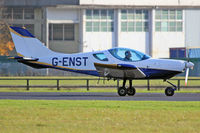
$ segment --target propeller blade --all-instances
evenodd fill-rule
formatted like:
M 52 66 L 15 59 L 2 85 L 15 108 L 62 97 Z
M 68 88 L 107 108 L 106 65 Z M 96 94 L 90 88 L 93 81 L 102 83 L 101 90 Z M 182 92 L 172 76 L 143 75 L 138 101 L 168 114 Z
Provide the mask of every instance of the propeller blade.
M 189 73 L 189 68 L 187 68 L 186 71 L 185 84 L 185 86 L 187 86 L 187 82 Z

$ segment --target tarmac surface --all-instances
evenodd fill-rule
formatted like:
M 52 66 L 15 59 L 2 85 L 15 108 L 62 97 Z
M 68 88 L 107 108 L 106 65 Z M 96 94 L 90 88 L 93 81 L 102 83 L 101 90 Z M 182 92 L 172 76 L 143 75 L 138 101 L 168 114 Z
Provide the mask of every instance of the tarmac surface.
M 25 100 L 109 100 L 128 101 L 200 101 L 200 93 L 175 93 L 174 96 L 165 96 L 165 94 L 163 93 L 137 93 L 133 96 L 129 96 L 119 97 L 117 93 L 109 92 L 102 93 L 98 92 L 0 92 L 0 98 L 1 100 L 6 99 Z

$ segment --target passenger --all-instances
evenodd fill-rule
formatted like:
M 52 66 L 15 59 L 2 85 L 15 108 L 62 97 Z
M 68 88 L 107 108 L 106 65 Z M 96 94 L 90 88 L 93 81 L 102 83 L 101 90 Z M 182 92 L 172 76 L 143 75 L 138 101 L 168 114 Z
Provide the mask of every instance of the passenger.
M 132 61 L 131 56 L 132 58 L 132 55 L 130 51 L 126 51 L 125 54 L 124 62 L 125 61 Z

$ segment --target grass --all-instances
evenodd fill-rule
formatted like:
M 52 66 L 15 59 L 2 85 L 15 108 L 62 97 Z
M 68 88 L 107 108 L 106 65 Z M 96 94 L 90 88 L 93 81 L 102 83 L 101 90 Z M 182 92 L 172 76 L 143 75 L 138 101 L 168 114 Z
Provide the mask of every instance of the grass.
M 164 102 L 142 101 L 65 101 L 59 100 L 55 101 L 49 100 L 45 101 L 41 100 L 0 100 L 0 128 L 1 132 L 5 133 L 28 133 L 26 132 L 35 133 L 41 132 L 44 133 L 59 133 L 70 132 L 74 133 L 103 132 L 119 132 L 156 133 L 167 133 L 165 132 L 175 133 L 179 132 L 184 133 L 195 133 L 199 132 L 200 122 L 200 102 Z

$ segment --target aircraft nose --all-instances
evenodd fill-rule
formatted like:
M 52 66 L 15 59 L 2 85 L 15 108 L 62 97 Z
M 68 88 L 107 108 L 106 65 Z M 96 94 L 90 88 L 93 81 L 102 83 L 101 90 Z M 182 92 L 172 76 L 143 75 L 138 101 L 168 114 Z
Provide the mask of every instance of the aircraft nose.
M 186 62 L 186 63 L 185 67 L 188 68 L 193 69 L 194 65 L 192 62 Z

